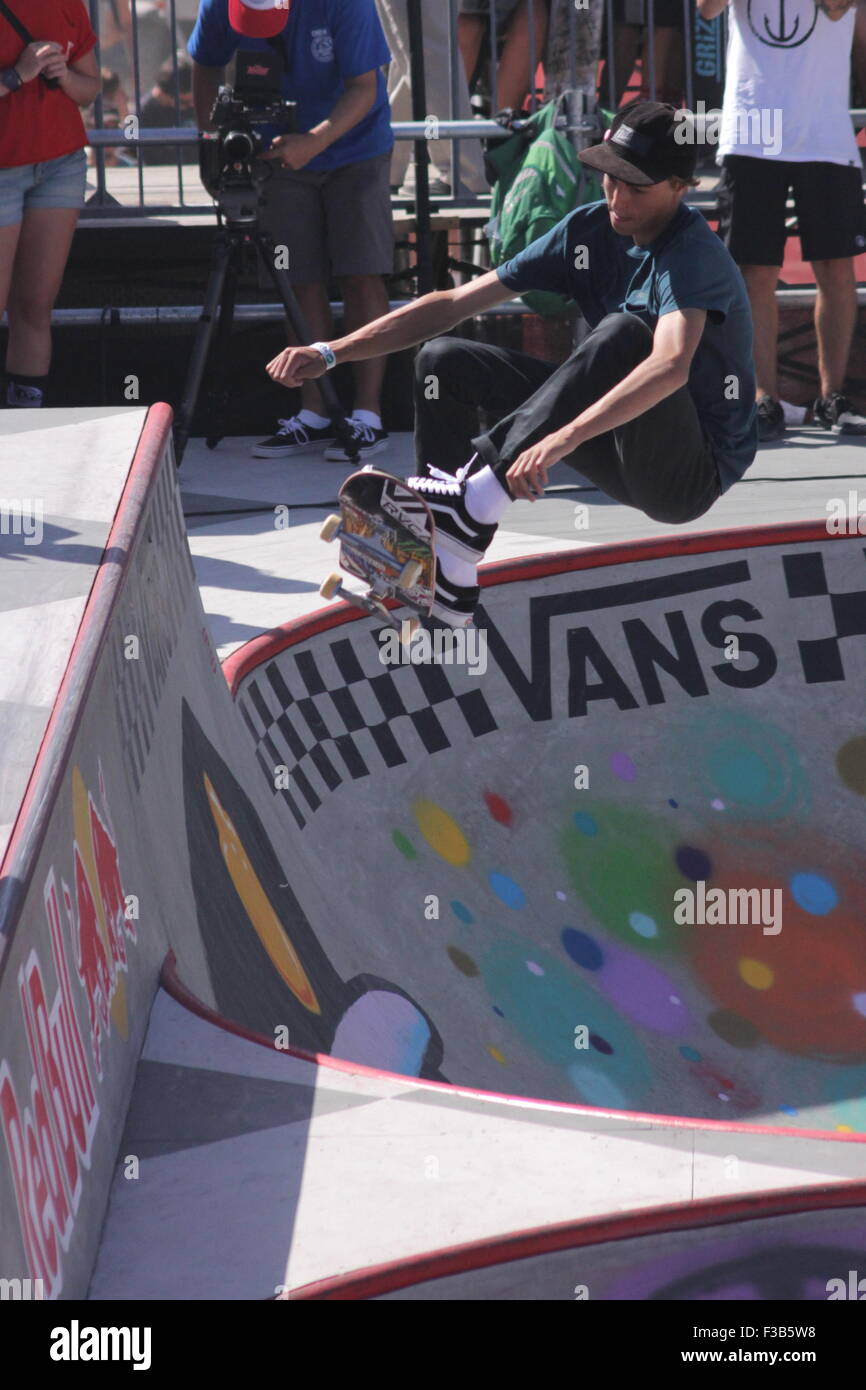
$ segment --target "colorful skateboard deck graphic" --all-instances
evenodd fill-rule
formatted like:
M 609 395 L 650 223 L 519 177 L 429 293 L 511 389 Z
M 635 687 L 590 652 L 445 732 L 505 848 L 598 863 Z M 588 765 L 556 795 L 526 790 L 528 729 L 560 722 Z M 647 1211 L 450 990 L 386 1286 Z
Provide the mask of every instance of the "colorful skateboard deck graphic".
M 340 573 L 330 575 L 319 591 L 327 599 L 338 595 L 380 617 L 398 629 L 402 627 L 385 606 L 385 599 L 397 599 L 421 617 L 429 616 L 433 603 L 435 579 L 434 523 L 427 502 L 403 482 L 386 473 L 369 468 L 350 475 L 339 492 L 340 513 L 327 518 L 321 529 L 322 540 L 340 539 L 339 565 L 345 573 L 363 580 L 367 587 L 361 594 L 344 587 Z

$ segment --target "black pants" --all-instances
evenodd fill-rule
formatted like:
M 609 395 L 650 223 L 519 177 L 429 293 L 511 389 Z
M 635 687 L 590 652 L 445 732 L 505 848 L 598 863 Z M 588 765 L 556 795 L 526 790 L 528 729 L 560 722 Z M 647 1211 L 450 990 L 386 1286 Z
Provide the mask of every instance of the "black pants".
M 611 389 L 652 352 L 652 331 L 636 316 L 625 312 L 607 315 L 560 367 L 515 351 L 446 336 L 431 340 L 418 351 L 415 367 L 416 450 L 420 470 L 428 463 L 453 473 L 476 452 L 491 466 L 506 489 L 505 472 L 524 450 L 572 420 Z M 688 388 L 682 387 L 637 418 L 579 446 L 563 460 L 616 501 L 637 508 L 656 521 L 677 525 L 690 521 L 707 511 L 720 494 L 719 473 Z M 480 409 L 498 421 L 485 434 L 478 434 Z

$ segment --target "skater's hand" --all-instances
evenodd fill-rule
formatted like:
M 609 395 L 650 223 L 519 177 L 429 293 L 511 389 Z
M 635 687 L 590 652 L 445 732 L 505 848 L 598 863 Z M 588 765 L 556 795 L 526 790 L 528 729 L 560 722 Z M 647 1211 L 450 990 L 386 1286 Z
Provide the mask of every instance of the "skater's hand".
M 263 159 L 274 160 L 293 170 L 299 170 L 303 168 L 322 151 L 322 147 L 317 136 L 309 133 L 299 133 L 275 137 L 268 151 L 261 155 Z
M 506 473 L 506 479 L 513 497 L 533 501 L 542 496 L 548 480 L 548 470 L 574 449 L 576 444 L 572 436 L 562 431 L 557 431 L 528 448 L 515 460 Z
M 326 370 L 325 360 L 317 349 L 302 346 L 286 348 L 267 364 L 267 372 L 275 381 L 289 388 L 300 386 L 304 382 L 322 376 Z

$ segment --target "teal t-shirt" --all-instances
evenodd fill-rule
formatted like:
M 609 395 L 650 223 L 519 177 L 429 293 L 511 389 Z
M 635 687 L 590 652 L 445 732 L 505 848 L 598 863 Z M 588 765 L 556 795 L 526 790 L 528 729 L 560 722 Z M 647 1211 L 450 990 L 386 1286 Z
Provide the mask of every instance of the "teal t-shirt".
M 698 211 L 683 203 L 657 240 L 642 247 L 612 230 L 605 200 L 573 210 L 552 229 L 498 269 L 500 280 L 517 294 L 542 289 L 569 296 L 593 328 L 609 313 L 624 311 L 635 313 L 653 329 L 660 316 L 678 309 L 695 308 L 707 310 L 706 326 L 691 363 L 688 386 L 703 428 L 713 446 L 724 492 L 742 476 L 753 460 L 757 446 L 752 318 L 746 288 L 740 271 L 723 244 Z

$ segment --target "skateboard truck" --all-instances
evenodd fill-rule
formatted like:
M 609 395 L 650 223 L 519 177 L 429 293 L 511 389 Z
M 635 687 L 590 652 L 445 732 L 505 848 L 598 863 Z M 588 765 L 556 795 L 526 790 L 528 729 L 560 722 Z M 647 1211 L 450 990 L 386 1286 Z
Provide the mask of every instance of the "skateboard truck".
M 395 588 L 410 588 L 417 581 L 422 567 L 415 561 L 408 561 L 392 586 L 382 580 L 377 580 L 362 592 L 349 589 L 343 582 L 343 574 L 337 571 L 331 573 L 320 586 L 319 593 L 322 598 L 329 600 L 339 597 L 373 616 L 379 616 L 384 622 L 399 631 L 402 643 L 410 642 L 420 627 L 420 619 L 416 616 L 400 621 L 396 620 L 383 601 L 394 596 Z M 327 518 L 320 534 L 323 540 L 334 540 L 341 518 L 333 515 Z M 329 523 L 337 523 L 329 535 L 324 533 Z

